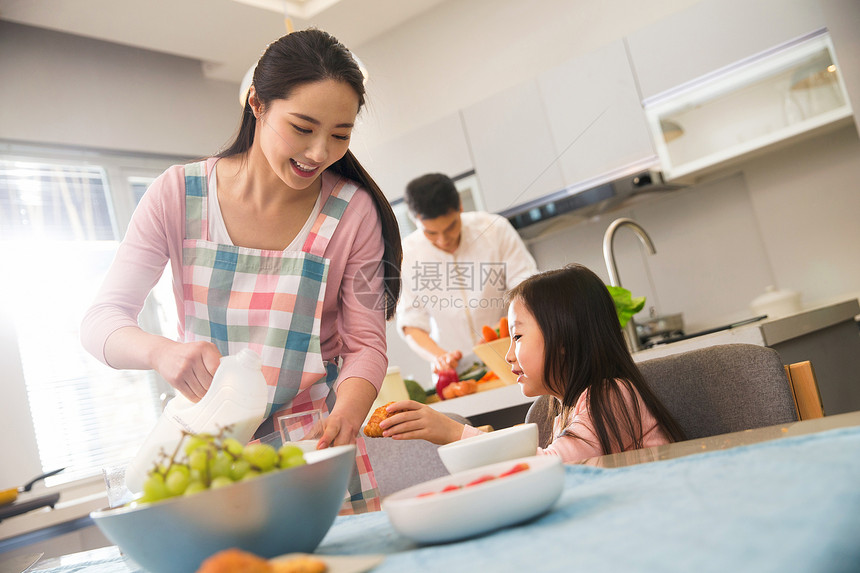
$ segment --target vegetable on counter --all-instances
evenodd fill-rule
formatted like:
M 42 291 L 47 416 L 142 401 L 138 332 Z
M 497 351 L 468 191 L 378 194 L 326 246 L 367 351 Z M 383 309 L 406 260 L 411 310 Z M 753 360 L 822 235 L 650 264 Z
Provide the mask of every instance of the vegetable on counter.
M 466 380 L 452 383 L 443 388 L 442 393 L 443 400 L 463 396 L 477 392 L 477 382 L 474 380 Z
M 482 326 L 481 333 L 482 331 L 482 343 L 488 343 L 501 338 L 505 338 L 509 337 L 508 321 L 506 315 L 500 318 L 499 323 L 495 327 L 487 325 Z
M 499 338 L 499 336 L 495 329 L 485 324 L 482 328 L 482 334 L 484 342 L 490 342 Z
M 427 402 L 427 392 L 417 381 L 407 378 L 403 381 L 410 399 L 423 404 Z
M 438 375 L 436 385 L 436 392 L 440 399 L 446 399 L 446 398 L 443 392 L 448 385 L 459 382 L 459 379 L 456 371 L 452 369 L 442 371 Z
M 487 372 L 487 368 L 483 364 L 479 362 L 474 362 L 473 365 L 466 370 L 459 373 L 458 377 L 460 381 L 467 380 L 477 380 L 484 376 Z
M 492 371 L 487 371 L 486 374 L 476 381 L 478 384 L 482 384 L 488 382 L 499 379 L 499 376 Z
M 623 328 L 633 316 L 644 308 L 645 304 L 645 297 L 639 297 L 633 298 L 630 291 L 622 287 L 606 285 L 613 299 L 621 328 Z

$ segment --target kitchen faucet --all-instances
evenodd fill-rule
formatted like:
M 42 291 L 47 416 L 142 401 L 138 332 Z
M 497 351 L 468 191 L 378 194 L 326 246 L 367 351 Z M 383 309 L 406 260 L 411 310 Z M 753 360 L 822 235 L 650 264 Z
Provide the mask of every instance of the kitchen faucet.
M 603 241 L 603 253 L 610 279 L 610 285 L 620 287 L 622 286 L 619 277 L 614 252 L 614 241 L 615 233 L 623 226 L 629 226 L 638 236 L 642 244 L 649 250 L 651 254 L 655 254 L 656 250 L 648 234 L 640 225 L 630 218 L 620 218 L 613 221 L 606 230 Z M 633 318 L 631 317 L 625 327 L 625 331 L 631 352 L 639 351 L 641 347 Z

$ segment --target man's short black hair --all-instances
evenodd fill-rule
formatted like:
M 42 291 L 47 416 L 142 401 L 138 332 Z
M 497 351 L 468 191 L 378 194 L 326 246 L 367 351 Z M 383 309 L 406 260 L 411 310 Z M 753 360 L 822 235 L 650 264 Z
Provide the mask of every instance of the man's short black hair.
M 434 219 L 448 214 L 453 211 L 459 211 L 461 206 L 459 195 L 452 178 L 440 173 L 431 173 L 418 177 L 407 184 L 405 194 L 405 202 L 413 216 L 420 219 Z

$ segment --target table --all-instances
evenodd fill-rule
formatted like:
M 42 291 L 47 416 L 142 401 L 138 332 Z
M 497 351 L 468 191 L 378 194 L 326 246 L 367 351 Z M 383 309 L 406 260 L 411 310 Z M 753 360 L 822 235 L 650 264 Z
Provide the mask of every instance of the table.
M 597 467 L 614 468 L 662 460 L 666 460 L 709 451 L 722 450 L 766 441 L 810 434 L 843 427 L 860 426 L 860 411 L 853 412 L 747 430 L 692 440 L 602 456 L 586 460 L 583 464 Z
M 467 540 L 432 546 L 418 546 L 395 533 L 384 512 L 339 517 L 317 551 L 331 555 L 382 553 L 387 557 L 374 573 L 437 571 L 568 571 L 719 572 L 855 572 L 860 564 L 860 412 L 853 414 L 795 423 L 771 439 L 778 427 L 753 430 L 745 437 L 755 443 L 718 449 L 721 437 L 709 438 L 716 447 L 691 456 L 687 449 L 698 441 L 675 444 L 676 449 L 665 445 L 657 456 L 668 457 L 648 464 L 630 458 L 624 467 L 566 466 L 565 489 L 553 510 L 531 521 Z M 86 571 L 132 572 L 117 557 L 88 562 Z M 39 569 L 63 573 L 81 570 L 71 565 L 54 566 L 44 562 Z

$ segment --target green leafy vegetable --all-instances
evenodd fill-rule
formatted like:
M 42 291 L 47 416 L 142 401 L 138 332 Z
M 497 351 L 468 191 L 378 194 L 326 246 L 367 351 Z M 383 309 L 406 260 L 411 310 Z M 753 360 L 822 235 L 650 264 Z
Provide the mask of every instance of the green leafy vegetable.
M 419 384 L 414 380 L 407 378 L 403 380 L 410 399 L 422 403 L 426 403 L 427 393 L 420 384 Z
M 633 298 L 630 291 L 622 287 L 612 286 L 607 287 L 614 301 L 620 325 L 623 328 L 633 316 L 644 308 L 645 304 L 645 297 L 639 297 Z
M 458 378 L 460 381 L 467 380 L 478 380 L 487 373 L 487 368 L 483 364 L 478 362 L 474 362 L 468 369 L 458 374 Z

